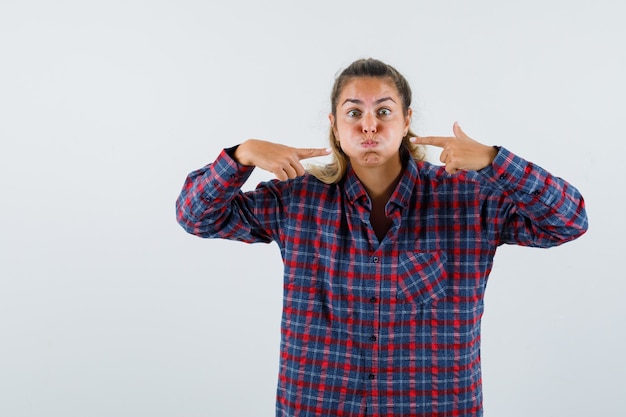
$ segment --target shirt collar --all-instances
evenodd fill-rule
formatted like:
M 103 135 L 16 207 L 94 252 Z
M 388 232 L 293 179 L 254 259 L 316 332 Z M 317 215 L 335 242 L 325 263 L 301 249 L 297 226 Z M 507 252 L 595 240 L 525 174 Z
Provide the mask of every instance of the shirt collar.
M 418 180 L 418 171 L 416 162 L 412 158 L 408 158 L 399 182 L 395 190 L 390 197 L 388 204 L 388 211 L 390 205 L 394 204 L 402 208 L 407 206 L 415 189 L 415 185 Z M 369 209 L 371 209 L 371 203 L 366 191 L 350 165 L 349 164 L 344 181 L 344 187 L 345 193 L 349 201 L 354 204 L 360 200 Z

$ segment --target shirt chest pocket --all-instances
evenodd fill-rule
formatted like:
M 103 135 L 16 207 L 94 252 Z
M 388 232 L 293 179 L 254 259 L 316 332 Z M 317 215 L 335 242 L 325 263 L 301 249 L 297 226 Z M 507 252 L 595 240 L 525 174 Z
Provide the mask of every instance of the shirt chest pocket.
M 447 288 L 446 256 L 445 252 L 432 251 L 434 252 L 407 252 L 399 256 L 397 275 L 397 280 L 396 297 L 398 304 L 404 304 L 419 305 L 431 303 L 445 297 Z

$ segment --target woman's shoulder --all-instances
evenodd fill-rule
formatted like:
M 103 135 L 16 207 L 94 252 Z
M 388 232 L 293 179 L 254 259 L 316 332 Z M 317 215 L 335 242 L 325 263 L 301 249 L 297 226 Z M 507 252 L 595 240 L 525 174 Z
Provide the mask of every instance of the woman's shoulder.
M 340 187 L 340 184 L 328 184 L 323 182 L 313 175 L 307 172 L 303 175 L 298 177 L 286 180 L 282 180 L 274 179 L 262 182 L 257 185 L 256 189 L 268 189 L 277 195 L 286 196 L 305 196 L 312 197 L 335 193 Z
M 434 164 L 426 160 L 417 162 L 416 166 L 419 177 L 430 180 L 430 181 L 440 183 L 479 183 L 480 181 L 479 175 L 473 171 L 460 171 L 454 174 L 449 173 L 445 170 L 445 166 Z

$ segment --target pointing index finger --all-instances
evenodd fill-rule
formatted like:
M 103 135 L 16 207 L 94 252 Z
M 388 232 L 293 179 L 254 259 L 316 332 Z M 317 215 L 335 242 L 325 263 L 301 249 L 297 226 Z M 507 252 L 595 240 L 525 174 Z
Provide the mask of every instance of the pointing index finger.
M 439 147 L 444 149 L 448 142 L 451 138 L 450 137 L 430 136 L 424 137 L 414 137 L 413 143 L 425 145 L 429 145 Z
M 331 153 L 331 149 L 327 148 L 298 148 L 296 152 L 299 160 L 329 155 Z

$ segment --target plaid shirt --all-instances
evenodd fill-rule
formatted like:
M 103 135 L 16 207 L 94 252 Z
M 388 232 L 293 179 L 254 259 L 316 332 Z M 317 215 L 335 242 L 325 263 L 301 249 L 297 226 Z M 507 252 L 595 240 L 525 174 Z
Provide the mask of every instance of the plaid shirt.
M 190 174 L 177 201 L 178 222 L 190 233 L 206 238 L 224 238 L 250 242 L 277 242 L 284 262 L 284 293 L 276 416 L 482 416 L 482 400 L 480 355 L 480 328 L 485 288 L 497 246 L 508 243 L 539 247 L 554 246 L 573 239 L 586 232 L 587 222 L 583 199 L 573 186 L 501 147 L 492 165 L 480 171 L 448 175 L 442 167 L 409 161 L 385 211 L 394 224 L 380 243 L 369 222 L 371 204 L 366 191 L 351 169 L 338 184 L 327 185 L 308 175 L 281 182 L 276 180 L 260 184 L 254 191 L 244 193 L 239 190 L 253 170 L 234 161 L 229 150 L 223 151 L 214 163 Z

